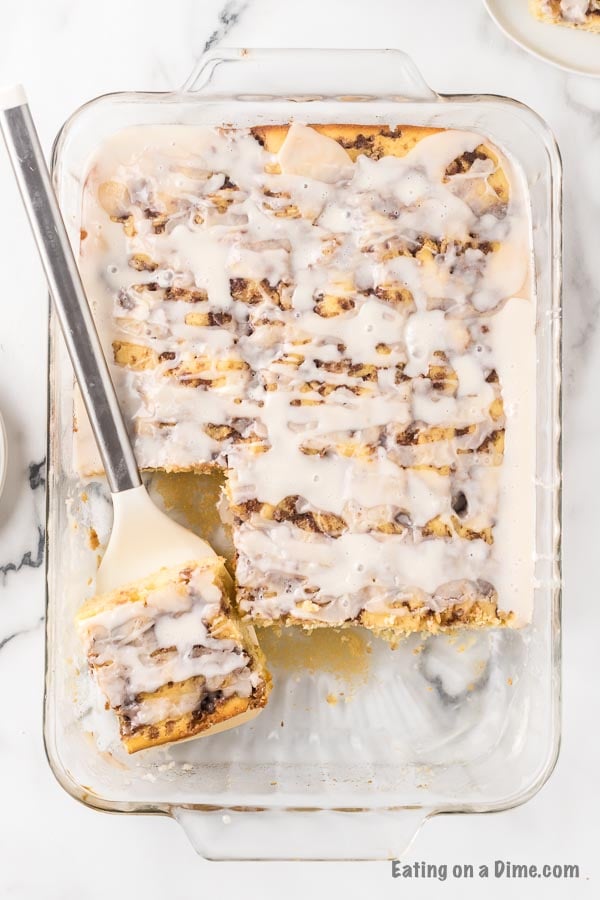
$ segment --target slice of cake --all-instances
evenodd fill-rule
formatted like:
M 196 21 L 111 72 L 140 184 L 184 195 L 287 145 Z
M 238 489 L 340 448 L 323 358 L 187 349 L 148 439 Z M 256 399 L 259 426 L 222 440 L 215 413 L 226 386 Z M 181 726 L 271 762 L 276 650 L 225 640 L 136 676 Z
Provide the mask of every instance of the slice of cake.
M 535 16 L 542 21 L 574 28 L 600 33 L 600 0 L 530 0 L 530 7 Z
M 270 686 L 270 679 L 252 629 L 241 623 L 232 611 L 228 595 L 230 579 L 220 558 L 188 563 L 173 569 L 165 568 L 145 579 L 104 595 L 97 595 L 86 601 L 77 614 L 76 623 L 85 646 L 90 667 L 107 704 L 118 716 L 122 742 L 129 753 L 150 747 L 225 730 L 248 721 L 266 704 Z

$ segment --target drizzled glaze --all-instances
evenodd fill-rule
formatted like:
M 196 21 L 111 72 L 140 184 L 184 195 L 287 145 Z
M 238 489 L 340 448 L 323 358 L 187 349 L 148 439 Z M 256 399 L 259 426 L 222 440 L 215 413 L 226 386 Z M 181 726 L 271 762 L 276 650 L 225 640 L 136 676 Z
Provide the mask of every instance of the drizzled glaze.
M 134 432 L 136 454 L 141 467 L 175 469 L 225 467 L 228 471 L 227 495 L 233 511 L 241 608 L 257 618 L 339 622 L 370 612 L 400 618 L 417 605 L 436 611 L 464 601 L 482 600 L 527 620 L 532 597 L 534 307 L 529 295 L 529 223 L 519 179 L 505 159 L 474 133 L 446 131 L 423 136 L 405 156 L 352 157 L 336 140 L 303 125 L 292 125 L 278 153 L 270 152 L 251 131 L 184 127 L 135 129 L 118 135 L 98 153 L 86 185 L 83 221 L 82 268 L 109 356 L 114 354 L 117 389 Z M 516 526 L 524 547 L 513 540 Z
M 78 625 L 97 683 L 112 709 L 117 711 L 127 734 L 140 727 L 178 718 L 192 712 L 199 714 L 211 707 L 214 698 L 249 697 L 262 681 L 260 671 L 253 669 L 251 659 L 238 631 L 230 624 L 223 626 L 224 609 L 220 587 L 214 582 L 214 569 L 195 566 L 176 573 L 167 578 L 159 576 L 154 584 L 135 586 L 133 598 L 124 590 L 115 602 L 111 596 L 104 605 L 94 598 L 92 614 L 84 607 L 78 618 Z M 176 685 L 178 689 L 164 693 L 159 689 Z
M 600 11 L 600 5 L 597 0 L 560 0 L 557 11 L 555 2 L 553 3 L 549 0 L 545 0 L 541 7 L 546 14 L 554 15 L 558 15 L 566 21 L 580 24 L 585 23 L 589 14 L 595 11 Z

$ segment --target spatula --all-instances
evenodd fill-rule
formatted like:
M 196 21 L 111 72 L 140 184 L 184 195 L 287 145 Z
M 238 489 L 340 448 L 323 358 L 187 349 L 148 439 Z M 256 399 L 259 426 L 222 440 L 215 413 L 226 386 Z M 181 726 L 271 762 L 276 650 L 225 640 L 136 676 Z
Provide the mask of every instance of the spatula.
M 170 567 L 216 555 L 210 545 L 172 520 L 155 506 L 141 480 L 132 448 L 56 198 L 23 88 L 16 86 L 0 90 L 0 125 L 45 272 L 50 291 L 89 419 L 98 445 L 112 497 L 114 512 L 113 528 L 97 574 L 96 591 L 102 593 L 151 574 L 164 566 Z

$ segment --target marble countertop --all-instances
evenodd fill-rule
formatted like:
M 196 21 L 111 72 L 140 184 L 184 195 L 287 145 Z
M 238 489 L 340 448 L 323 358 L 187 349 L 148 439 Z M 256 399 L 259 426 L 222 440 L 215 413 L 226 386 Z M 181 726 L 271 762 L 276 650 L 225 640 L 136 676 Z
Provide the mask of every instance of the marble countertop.
M 600 81 L 569 75 L 525 54 L 496 29 L 479 0 L 431 0 L 425 5 L 402 0 L 304 0 L 300 3 L 287 0 L 189 0 L 80 3 L 71 0 L 0 4 L 0 33 L 4 36 L 0 65 L 0 84 L 23 80 L 47 150 L 64 119 L 81 103 L 98 94 L 122 89 L 165 90 L 181 84 L 204 49 L 220 42 L 233 46 L 399 47 L 411 55 L 432 88 L 445 92 L 486 92 L 512 96 L 531 106 L 545 118 L 557 137 L 565 165 L 564 246 L 564 450 L 565 492 L 564 703 L 562 752 L 549 783 L 527 805 L 497 815 L 440 817 L 425 825 L 410 858 L 432 862 L 485 862 L 497 858 L 530 863 L 579 863 L 580 881 L 520 881 L 518 897 L 598 896 L 600 824 L 595 808 L 600 789 L 598 704 L 600 607 L 594 591 L 596 558 L 591 541 L 600 486 L 596 457 L 600 426 L 594 423 L 600 373 L 600 271 L 597 267 L 600 214 Z M 0 405 L 9 437 L 9 472 L 0 507 L 0 860 L 0 894 L 4 897 L 91 900 L 134 893 L 147 899 L 195 897 L 215 889 L 221 897 L 248 895 L 303 897 L 310 891 L 336 890 L 350 900 L 375 892 L 381 897 L 476 896 L 481 882 L 393 882 L 389 864 L 268 864 L 209 864 L 196 857 L 176 823 L 166 818 L 101 815 L 75 803 L 56 783 L 45 760 L 41 731 L 44 654 L 43 530 L 45 471 L 47 299 L 30 235 L 4 153 L 0 153 L 0 266 L 3 287 L 0 305 Z M 485 886 L 488 896 L 505 896 L 511 884 L 491 879 Z

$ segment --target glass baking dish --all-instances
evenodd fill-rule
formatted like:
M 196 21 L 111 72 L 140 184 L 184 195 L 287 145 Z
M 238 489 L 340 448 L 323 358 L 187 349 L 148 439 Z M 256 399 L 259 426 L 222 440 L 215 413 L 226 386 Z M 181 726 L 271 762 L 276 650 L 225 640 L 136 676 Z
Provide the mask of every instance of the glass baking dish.
M 202 856 L 216 859 L 374 859 L 400 856 L 427 817 L 440 813 L 498 811 L 532 798 L 549 776 L 557 759 L 560 729 L 560 414 L 561 166 L 557 147 L 547 126 L 533 111 L 511 99 L 483 95 L 445 96 L 431 92 L 408 57 L 399 51 L 263 50 L 216 50 L 206 55 L 181 91 L 161 94 L 126 93 L 103 96 L 81 107 L 62 128 L 53 151 L 54 181 L 74 246 L 78 245 L 82 186 L 89 157 L 104 139 L 125 126 L 168 123 L 253 125 L 283 122 L 428 125 L 474 130 L 492 139 L 524 173 L 530 193 L 535 287 L 537 298 L 536 523 L 534 616 L 526 629 L 470 632 L 457 637 L 412 637 L 393 650 L 382 641 L 356 636 L 361 659 L 344 692 L 332 666 L 293 666 L 280 654 L 273 665 L 276 687 L 268 708 L 251 724 L 239 730 L 132 757 L 109 753 L 102 740 L 103 716 L 88 696 L 89 682 L 72 623 L 74 610 L 92 591 L 98 550 L 90 546 L 87 525 L 93 524 L 101 544 L 110 524 L 111 509 L 105 485 L 98 478 L 82 490 L 72 462 L 73 375 L 54 315 L 50 317 L 47 545 L 47 629 L 45 739 L 50 766 L 67 791 L 90 806 L 108 811 L 169 814 L 179 821 Z

